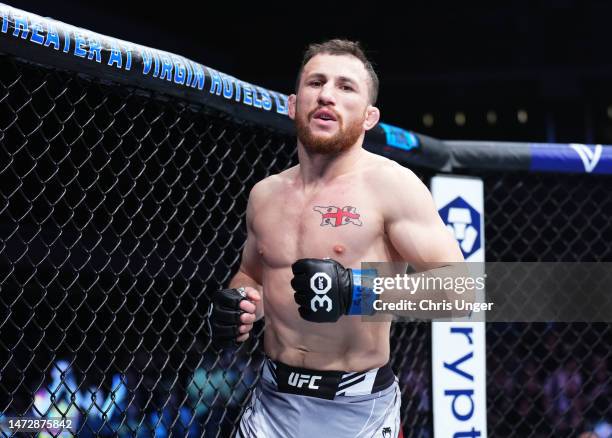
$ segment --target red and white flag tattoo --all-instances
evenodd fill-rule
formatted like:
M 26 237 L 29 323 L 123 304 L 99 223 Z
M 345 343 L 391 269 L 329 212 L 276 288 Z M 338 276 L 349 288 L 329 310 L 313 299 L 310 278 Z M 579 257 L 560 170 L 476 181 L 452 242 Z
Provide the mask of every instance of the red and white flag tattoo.
M 356 214 L 356 208 L 351 206 L 346 206 L 341 208 L 333 206 L 316 206 L 312 209 L 322 214 L 322 221 L 321 226 L 329 225 L 336 227 L 343 225 L 352 224 L 360 226 L 362 225 L 362 221 L 360 219 L 360 214 Z

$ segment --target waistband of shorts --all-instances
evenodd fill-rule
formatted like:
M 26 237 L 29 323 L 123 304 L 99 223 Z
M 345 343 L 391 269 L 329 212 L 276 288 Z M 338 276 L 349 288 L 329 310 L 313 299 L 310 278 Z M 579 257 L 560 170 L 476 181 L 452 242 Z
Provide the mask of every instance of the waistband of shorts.
M 275 361 L 265 357 L 262 373 L 262 379 L 276 386 L 279 392 L 316 397 L 326 399 L 333 399 L 338 396 L 358 396 L 372 394 L 386 389 L 394 383 L 395 377 L 389 363 L 379 368 L 361 372 L 327 371 L 314 370 L 290 366 L 281 362 Z

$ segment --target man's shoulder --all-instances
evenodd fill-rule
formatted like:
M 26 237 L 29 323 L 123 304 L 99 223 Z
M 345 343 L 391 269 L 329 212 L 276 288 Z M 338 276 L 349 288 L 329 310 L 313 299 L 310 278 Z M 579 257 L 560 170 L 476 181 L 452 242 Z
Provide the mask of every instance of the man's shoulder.
M 256 202 L 263 201 L 271 196 L 279 193 L 287 183 L 290 177 L 296 171 L 297 167 L 296 165 L 277 174 L 271 175 L 261 180 L 254 185 L 249 195 L 251 202 Z
M 370 152 L 365 170 L 368 180 L 376 183 L 376 185 L 382 188 L 389 189 L 397 188 L 398 189 L 405 189 L 407 185 L 421 185 L 422 183 L 418 176 L 411 170 L 390 159 Z
M 367 185 L 370 194 L 376 201 L 385 220 L 393 220 L 393 218 L 412 216 L 431 196 L 427 187 L 412 170 L 384 157 L 372 158 L 367 168 L 363 180 Z

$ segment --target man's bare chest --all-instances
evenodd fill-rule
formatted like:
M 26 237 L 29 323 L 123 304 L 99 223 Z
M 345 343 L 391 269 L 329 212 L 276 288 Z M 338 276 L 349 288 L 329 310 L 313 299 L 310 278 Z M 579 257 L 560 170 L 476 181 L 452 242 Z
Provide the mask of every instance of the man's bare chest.
M 273 267 L 286 267 L 299 258 L 319 258 L 330 257 L 340 260 L 349 261 L 360 256 L 377 241 L 381 239 L 384 230 L 382 218 L 375 199 L 367 192 L 356 187 L 350 188 L 346 187 L 322 191 L 311 196 L 296 195 L 289 192 L 280 193 L 278 197 L 268 202 L 254 217 L 254 229 L 257 240 L 258 250 L 266 265 Z

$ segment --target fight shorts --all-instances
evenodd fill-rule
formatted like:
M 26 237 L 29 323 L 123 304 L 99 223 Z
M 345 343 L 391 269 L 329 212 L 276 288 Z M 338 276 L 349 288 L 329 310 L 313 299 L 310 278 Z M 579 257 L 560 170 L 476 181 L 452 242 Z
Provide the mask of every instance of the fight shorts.
M 328 437 L 345 438 L 375 437 L 380 438 L 397 438 L 400 428 L 400 412 L 401 396 L 397 380 L 388 364 L 380 368 L 362 372 L 320 371 L 293 367 L 265 358 L 261 379 L 251 394 L 242 415 L 235 438 L 324 438 Z

